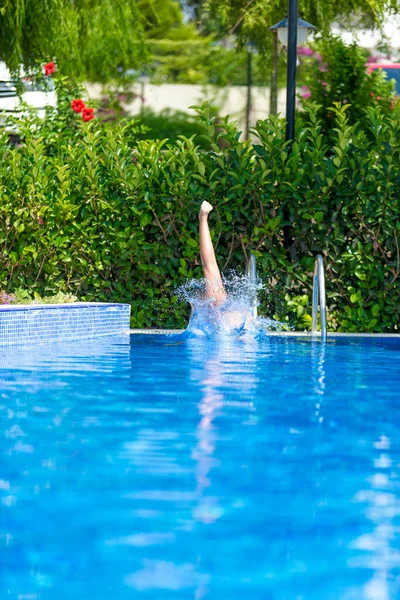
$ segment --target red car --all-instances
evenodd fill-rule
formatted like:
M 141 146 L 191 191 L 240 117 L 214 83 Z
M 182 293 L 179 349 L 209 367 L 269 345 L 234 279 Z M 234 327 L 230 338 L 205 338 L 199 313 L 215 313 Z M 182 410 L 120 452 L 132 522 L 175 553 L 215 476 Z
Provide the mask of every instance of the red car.
M 395 91 L 396 95 L 400 96 L 400 63 L 368 63 L 367 68 L 368 66 L 368 72 L 370 73 L 376 69 L 383 69 L 386 73 L 388 80 L 395 79 Z

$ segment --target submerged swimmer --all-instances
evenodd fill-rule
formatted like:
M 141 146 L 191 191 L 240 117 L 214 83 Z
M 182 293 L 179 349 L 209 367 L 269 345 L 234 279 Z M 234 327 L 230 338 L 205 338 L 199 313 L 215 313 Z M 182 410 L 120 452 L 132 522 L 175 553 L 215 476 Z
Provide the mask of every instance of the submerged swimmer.
M 213 209 L 212 205 L 205 201 L 200 206 L 199 219 L 200 255 L 205 281 L 205 294 L 206 298 L 210 299 L 210 306 L 214 308 L 219 317 L 219 321 L 223 326 L 240 332 L 249 327 L 253 320 L 251 313 L 250 315 L 251 306 L 247 310 L 243 307 L 239 311 L 229 297 L 225 288 L 217 262 L 208 224 L 208 215 Z

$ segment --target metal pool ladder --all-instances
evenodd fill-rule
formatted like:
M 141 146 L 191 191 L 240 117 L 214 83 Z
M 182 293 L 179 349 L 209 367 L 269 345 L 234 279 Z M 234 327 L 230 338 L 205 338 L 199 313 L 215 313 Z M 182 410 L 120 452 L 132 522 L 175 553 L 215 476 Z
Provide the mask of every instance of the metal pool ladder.
M 256 285 L 257 281 L 256 260 L 254 255 L 250 253 L 249 260 L 247 261 L 246 270 L 246 274 L 252 284 Z M 256 304 L 252 310 L 252 314 L 255 319 L 257 318 L 258 314 L 257 309 L 257 308 Z
M 323 259 L 321 255 L 317 255 L 314 266 L 312 303 L 312 333 L 313 335 L 317 333 L 318 319 L 318 303 L 320 308 L 321 332 L 321 339 L 325 341 L 327 337 L 326 312 L 325 277 Z

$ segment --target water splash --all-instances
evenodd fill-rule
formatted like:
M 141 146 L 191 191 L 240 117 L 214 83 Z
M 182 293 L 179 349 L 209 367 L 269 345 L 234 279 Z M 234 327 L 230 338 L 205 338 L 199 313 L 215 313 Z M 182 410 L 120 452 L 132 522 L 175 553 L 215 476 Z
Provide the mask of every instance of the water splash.
M 178 289 L 178 295 L 181 300 L 185 300 L 190 303 L 192 310 L 190 321 L 185 333 L 192 336 L 227 337 L 235 337 L 245 334 L 255 336 L 263 335 L 271 330 L 283 330 L 283 323 L 264 317 L 253 318 L 254 307 L 259 306 L 258 293 L 265 287 L 259 278 L 254 281 L 249 277 L 232 272 L 222 280 L 228 297 L 221 306 L 215 306 L 215 299 L 206 296 L 207 279 L 195 279 L 189 280 Z

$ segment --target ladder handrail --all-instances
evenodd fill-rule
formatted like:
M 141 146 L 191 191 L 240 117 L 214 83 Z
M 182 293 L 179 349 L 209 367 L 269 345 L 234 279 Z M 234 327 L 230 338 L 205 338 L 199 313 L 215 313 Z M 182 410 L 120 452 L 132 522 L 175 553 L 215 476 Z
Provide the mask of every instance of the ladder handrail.
M 257 282 L 256 260 L 255 256 L 251 253 L 247 262 L 246 269 L 246 275 L 250 278 L 251 284 L 252 282 L 255 286 Z M 252 309 L 253 317 L 256 319 L 258 315 L 257 306 L 254 306 L 253 311 Z
M 326 305 L 325 282 L 325 277 L 323 259 L 321 255 L 317 255 L 314 265 L 313 283 L 312 306 L 312 335 L 316 334 L 318 331 L 318 302 L 320 307 L 321 333 L 321 338 L 325 341 L 327 336 L 326 315 Z

